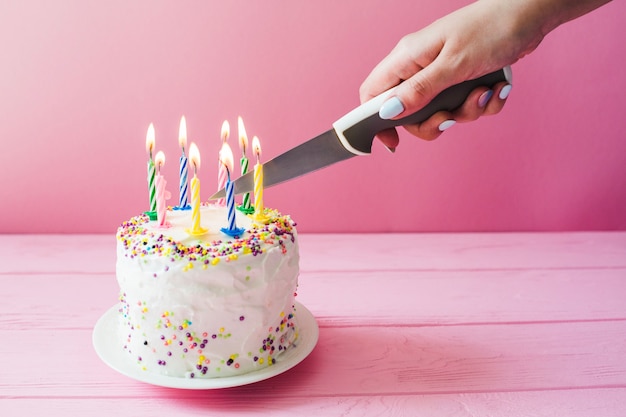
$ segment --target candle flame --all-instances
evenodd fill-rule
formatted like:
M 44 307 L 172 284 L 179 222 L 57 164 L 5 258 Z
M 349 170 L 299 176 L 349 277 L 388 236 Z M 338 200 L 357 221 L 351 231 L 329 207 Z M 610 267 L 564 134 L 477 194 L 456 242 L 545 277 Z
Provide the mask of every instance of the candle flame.
M 248 145 L 248 140 L 246 131 L 241 116 L 239 116 L 238 119 L 238 124 L 239 142 L 240 148 L 242 151 L 243 156 L 245 156 Z
M 146 150 L 150 157 L 151 158 L 152 158 L 152 154 L 155 146 L 155 132 L 154 125 L 151 123 L 148 128 L 146 139 Z
M 229 173 L 233 171 L 233 166 L 234 162 L 233 161 L 233 154 L 230 146 L 229 146 L 227 142 L 223 143 L 222 147 L 219 153 L 220 162 L 225 166 Z
M 158 169 L 160 170 L 160 169 L 165 163 L 165 155 L 163 151 L 158 151 L 156 154 L 155 159 L 155 163 Z
M 201 163 L 199 150 L 197 146 L 193 141 L 190 145 L 189 150 L 189 158 L 193 167 L 194 167 L 194 172 L 196 172 L 200 167 L 200 163 Z
M 261 149 L 260 142 L 257 136 L 254 136 L 252 142 L 252 146 L 254 154 L 256 154 L 258 160 L 261 154 Z
M 181 118 L 179 128 L 179 146 L 182 148 L 183 152 L 187 144 L 187 133 L 186 120 L 184 114 Z
M 221 132 L 221 137 L 222 143 L 226 143 L 228 140 L 230 133 L 230 126 L 228 121 L 226 120 L 225 120 L 222 125 Z

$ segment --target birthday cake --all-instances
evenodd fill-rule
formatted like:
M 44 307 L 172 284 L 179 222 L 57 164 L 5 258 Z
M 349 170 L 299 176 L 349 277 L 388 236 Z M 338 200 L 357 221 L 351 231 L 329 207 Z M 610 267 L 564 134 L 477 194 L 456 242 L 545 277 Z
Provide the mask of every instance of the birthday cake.
M 250 217 L 238 212 L 236 222 L 243 230 L 240 236 L 229 237 L 219 231 L 228 215 L 225 207 L 203 203 L 200 210 L 203 226 L 208 231 L 198 237 L 189 233 L 192 211 L 167 209 L 168 227 L 164 228 L 144 215 L 135 216 L 120 226 L 117 232 L 117 257 L 116 272 L 120 290 L 119 317 L 119 346 L 141 370 L 176 377 L 199 378 L 227 377 L 246 373 L 273 365 L 286 350 L 293 348 L 298 336 L 295 319 L 294 300 L 299 270 L 298 242 L 295 224 L 290 217 L 265 208 L 266 222 L 256 222 Z

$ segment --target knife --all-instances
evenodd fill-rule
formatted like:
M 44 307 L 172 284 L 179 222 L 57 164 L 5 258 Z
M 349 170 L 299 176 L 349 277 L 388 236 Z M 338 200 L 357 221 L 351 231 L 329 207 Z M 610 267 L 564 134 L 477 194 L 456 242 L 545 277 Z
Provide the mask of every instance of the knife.
M 388 120 L 379 118 L 379 111 L 382 105 L 393 93 L 395 87 L 364 103 L 335 122 L 332 129 L 291 149 L 263 164 L 264 189 L 353 157 L 371 154 L 371 149 L 375 135 L 385 129 L 403 125 L 419 123 L 427 119 L 435 113 L 442 110 L 452 111 L 462 105 L 471 91 L 480 86 L 490 87 L 499 82 L 506 81 L 512 84 L 512 69 L 508 66 L 502 69 L 472 80 L 465 81 L 448 88 L 435 97 L 429 104 L 412 114 L 397 120 Z M 253 191 L 254 185 L 254 172 L 251 171 L 234 181 L 234 193 L 239 194 Z M 208 200 L 225 197 L 225 190 L 221 189 Z

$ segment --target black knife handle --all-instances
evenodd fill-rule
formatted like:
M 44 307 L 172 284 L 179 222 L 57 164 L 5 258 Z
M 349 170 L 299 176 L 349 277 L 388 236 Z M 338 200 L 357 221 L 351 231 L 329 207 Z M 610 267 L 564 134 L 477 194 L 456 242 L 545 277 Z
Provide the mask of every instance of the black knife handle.
M 335 130 L 346 149 L 358 155 L 371 153 L 372 144 L 376 134 L 383 130 L 397 126 L 420 123 L 427 119 L 437 112 L 443 110 L 452 111 L 461 106 L 467 98 L 471 91 L 480 86 L 491 87 L 500 82 L 505 81 L 512 83 L 512 69 L 508 66 L 500 70 L 485 75 L 476 79 L 466 81 L 448 88 L 435 97 L 430 103 L 416 112 L 401 119 L 395 120 L 381 119 L 378 114 L 382 105 L 391 95 L 395 87 L 389 90 L 356 108 L 333 124 Z

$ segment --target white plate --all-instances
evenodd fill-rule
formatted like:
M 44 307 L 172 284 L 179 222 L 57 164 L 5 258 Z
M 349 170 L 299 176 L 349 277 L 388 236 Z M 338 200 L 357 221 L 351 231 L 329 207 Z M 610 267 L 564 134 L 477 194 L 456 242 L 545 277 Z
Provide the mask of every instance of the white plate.
M 275 364 L 260 370 L 236 376 L 206 379 L 196 378 L 173 377 L 140 370 L 136 365 L 117 343 L 117 339 L 111 335 L 116 335 L 118 306 L 113 306 L 99 319 L 94 328 L 93 335 L 93 344 L 96 352 L 103 362 L 120 373 L 136 380 L 155 385 L 174 388 L 187 389 L 217 389 L 244 385 L 264 380 L 280 374 L 292 368 L 306 358 L 312 351 L 318 341 L 319 329 L 316 320 L 309 310 L 301 304 L 296 302 L 296 314 L 295 319 L 299 335 L 295 345 L 279 356 Z

